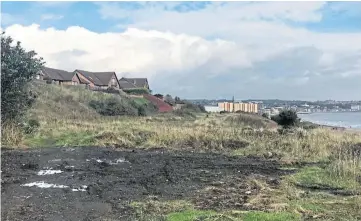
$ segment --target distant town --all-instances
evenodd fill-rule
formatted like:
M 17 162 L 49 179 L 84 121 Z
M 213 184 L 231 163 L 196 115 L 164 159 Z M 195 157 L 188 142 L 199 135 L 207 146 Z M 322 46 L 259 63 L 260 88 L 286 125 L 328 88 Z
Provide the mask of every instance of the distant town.
M 285 109 L 292 109 L 296 111 L 301 114 L 315 113 L 320 112 L 354 112 L 361 111 L 361 101 L 337 101 L 333 100 L 317 101 L 308 101 L 292 100 L 294 101 L 286 100 L 279 100 L 275 99 L 265 100 L 231 100 L 224 99 L 216 100 L 188 100 L 193 103 L 202 105 L 211 109 L 215 111 L 228 111 L 229 109 L 225 108 L 225 103 L 232 103 L 253 104 L 257 104 L 257 111 L 249 111 L 254 112 L 261 114 L 265 113 L 269 115 L 274 115 L 278 114 L 280 110 Z

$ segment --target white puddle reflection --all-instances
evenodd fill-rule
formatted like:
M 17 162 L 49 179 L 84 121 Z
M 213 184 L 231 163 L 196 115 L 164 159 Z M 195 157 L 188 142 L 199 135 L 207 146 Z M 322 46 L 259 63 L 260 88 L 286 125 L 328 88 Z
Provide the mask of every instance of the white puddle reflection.
M 86 191 L 87 187 L 88 186 L 84 185 L 78 188 L 73 188 L 72 191 L 75 192 L 79 191 L 84 192 Z
M 92 160 L 93 160 L 99 163 L 106 162 L 112 165 L 115 165 L 121 163 L 130 163 L 130 162 L 125 160 L 124 158 L 120 158 L 113 161 L 104 160 L 100 159 L 92 158 L 90 159 L 86 159 L 87 162 L 91 161 Z
M 32 187 L 36 186 L 34 187 L 45 188 L 68 188 L 68 186 L 62 185 L 52 184 L 46 183 L 43 181 L 36 181 L 38 182 L 34 182 L 21 185 L 22 186 L 28 187 Z
M 58 189 L 70 188 L 69 186 L 63 185 L 54 184 L 46 183 L 43 181 L 36 181 L 38 182 L 34 182 L 21 185 L 21 186 L 28 187 L 48 188 L 60 188 Z M 85 192 L 87 188 L 87 185 L 82 185 L 82 186 L 70 189 L 74 192 Z
M 64 171 L 58 170 L 46 169 L 48 170 L 41 170 L 36 174 L 41 176 L 45 175 L 49 175 L 62 173 Z

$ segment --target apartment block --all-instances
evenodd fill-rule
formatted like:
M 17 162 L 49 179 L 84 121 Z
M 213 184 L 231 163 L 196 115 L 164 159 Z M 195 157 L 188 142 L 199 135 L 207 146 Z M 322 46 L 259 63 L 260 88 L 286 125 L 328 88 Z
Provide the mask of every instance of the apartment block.
M 258 113 L 258 104 L 254 103 L 236 103 L 225 102 L 221 103 L 218 103 L 218 106 L 221 111 L 234 112 L 240 111 L 245 112 L 254 113 Z

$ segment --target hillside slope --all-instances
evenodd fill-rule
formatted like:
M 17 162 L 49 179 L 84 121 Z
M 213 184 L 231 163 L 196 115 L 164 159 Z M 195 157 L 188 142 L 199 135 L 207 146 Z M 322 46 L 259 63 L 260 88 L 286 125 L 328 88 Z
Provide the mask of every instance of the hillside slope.
M 132 108 L 136 110 L 141 105 L 132 99 L 122 95 L 116 94 L 111 94 L 95 91 L 91 91 L 79 86 L 62 86 L 45 84 L 37 82 L 32 83 L 32 90 L 36 92 L 37 98 L 35 103 L 29 112 L 30 117 L 34 117 L 40 120 L 67 119 L 90 120 L 99 118 L 102 116 L 96 110 L 89 106 L 90 101 L 103 101 L 114 98 L 120 101 L 121 105 L 126 106 L 126 108 Z M 142 106 L 147 107 L 147 104 Z
M 158 107 L 159 112 L 171 112 L 173 110 L 172 106 L 168 104 L 162 100 L 154 96 L 149 94 L 144 94 L 146 95 L 143 95 L 145 99 L 146 99 Z

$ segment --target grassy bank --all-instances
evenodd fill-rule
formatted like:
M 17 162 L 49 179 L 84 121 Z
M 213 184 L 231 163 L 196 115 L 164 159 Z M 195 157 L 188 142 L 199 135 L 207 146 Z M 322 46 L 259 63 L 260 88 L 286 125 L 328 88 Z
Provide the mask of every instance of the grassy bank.
M 118 148 L 157 148 L 161 147 L 173 150 L 211 151 L 234 155 L 260 157 L 280 162 L 284 170 L 294 171 L 294 173 L 284 176 L 276 185 L 265 182 L 262 178 L 256 176 L 247 181 L 260 191 L 256 194 L 250 196 L 244 211 L 221 210 L 199 210 L 194 203 L 186 200 L 168 202 L 164 201 L 150 200 L 143 202 L 132 202 L 136 212 L 135 219 L 140 220 L 209 220 L 355 220 L 361 219 L 361 188 L 360 184 L 361 170 L 361 137 L 359 133 L 334 131 L 320 128 L 310 130 L 298 129 L 285 133 L 279 133 L 274 122 L 256 115 L 248 114 L 198 114 L 179 111 L 169 114 L 160 114 L 149 116 L 103 116 L 87 104 L 92 100 L 101 101 L 114 95 L 88 91 L 78 88 L 63 88 L 51 85 L 44 85 L 38 89 L 39 95 L 36 103 L 29 113 L 29 118 L 38 120 L 40 125 L 32 134 L 24 134 L 16 127 L 6 128 L 6 133 L 14 139 L 2 140 L 10 146 L 40 147 L 61 146 L 112 146 Z M 124 105 L 132 107 L 144 104 L 144 100 L 131 100 L 123 96 Z

